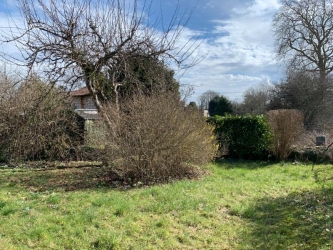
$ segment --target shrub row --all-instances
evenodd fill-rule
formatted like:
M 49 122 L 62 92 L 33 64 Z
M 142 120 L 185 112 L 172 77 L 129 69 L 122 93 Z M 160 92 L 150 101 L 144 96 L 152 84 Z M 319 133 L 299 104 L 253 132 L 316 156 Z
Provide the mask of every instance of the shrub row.
M 233 158 L 252 159 L 262 159 L 268 157 L 268 150 L 271 138 L 271 133 L 266 119 L 263 115 L 257 116 L 234 116 L 228 115 L 223 117 L 219 116 L 212 117 L 208 119 L 208 122 L 215 125 L 215 133 L 218 141 L 220 154 L 226 147 L 228 150 L 228 155 Z
M 234 116 L 228 115 L 223 117 L 219 116 L 212 117 L 208 119 L 208 122 L 215 125 L 215 132 L 218 142 L 220 155 L 227 155 L 233 158 L 250 159 L 266 159 L 271 155 L 279 160 L 285 160 L 291 152 L 291 149 L 293 145 L 297 140 L 302 131 L 303 125 L 303 116 L 298 110 L 275 110 L 268 112 L 267 116 L 260 115 L 254 116 L 250 115 L 242 116 Z

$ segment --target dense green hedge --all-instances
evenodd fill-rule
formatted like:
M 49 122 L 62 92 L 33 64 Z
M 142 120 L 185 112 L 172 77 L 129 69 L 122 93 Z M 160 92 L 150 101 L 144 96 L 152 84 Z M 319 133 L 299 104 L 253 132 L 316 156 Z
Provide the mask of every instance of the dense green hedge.
M 227 147 L 229 156 L 234 158 L 249 159 L 263 159 L 267 158 L 269 145 L 270 144 L 271 134 L 268 124 L 265 117 L 261 115 L 259 116 L 252 116 L 248 115 L 244 116 L 234 116 L 228 115 L 224 117 L 218 116 L 209 118 L 208 122 L 215 125 L 215 131 L 220 149 Z

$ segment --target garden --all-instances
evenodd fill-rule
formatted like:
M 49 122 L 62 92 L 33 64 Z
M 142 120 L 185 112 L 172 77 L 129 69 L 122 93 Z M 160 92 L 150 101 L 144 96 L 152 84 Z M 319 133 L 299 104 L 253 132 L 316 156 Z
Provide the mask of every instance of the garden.
M 329 165 L 317 165 L 312 169 L 312 164 L 273 163 L 238 160 L 224 160 L 205 166 L 206 174 L 197 179 L 176 181 L 166 184 L 152 186 L 136 185 L 116 185 L 104 167 L 72 164 L 66 167 L 62 165 L 46 168 L 10 168 L 2 167 L 0 171 L 0 249 L 7 249 L 331 249 L 333 245 L 333 167 Z

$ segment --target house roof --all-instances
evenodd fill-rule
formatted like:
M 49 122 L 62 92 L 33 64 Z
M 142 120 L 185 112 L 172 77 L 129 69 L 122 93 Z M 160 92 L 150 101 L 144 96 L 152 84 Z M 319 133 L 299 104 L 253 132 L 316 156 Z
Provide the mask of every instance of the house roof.
M 82 87 L 84 88 L 81 88 L 75 91 L 73 91 L 69 94 L 72 96 L 85 96 L 90 95 L 90 93 L 87 87 Z

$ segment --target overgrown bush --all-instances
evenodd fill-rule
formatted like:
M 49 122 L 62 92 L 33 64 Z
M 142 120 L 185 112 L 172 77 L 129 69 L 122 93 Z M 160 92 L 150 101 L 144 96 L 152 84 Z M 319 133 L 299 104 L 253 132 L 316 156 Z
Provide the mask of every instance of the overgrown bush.
M 188 109 L 179 101 L 178 95 L 170 93 L 163 93 L 147 96 L 138 94 L 132 97 L 123 103 L 121 110 L 118 112 L 112 108 L 108 111 L 113 113 L 114 128 L 111 132 L 109 137 L 107 150 L 108 154 L 108 161 L 112 168 L 121 178 L 135 182 L 140 181 L 146 183 L 165 181 L 196 175 L 196 166 L 200 166 L 208 163 L 214 157 L 214 136 L 211 127 L 205 122 L 204 117 L 194 110 Z
M 224 117 L 216 116 L 209 119 L 210 123 L 215 125 L 215 132 L 218 139 L 219 147 L 220 150 L 227 149 L 229 156 L 233 158 L 252 159 L 263 159 L 268 157 L 268 149 L 270 141 L 271 135 L 267 122 L 265 117 L 261 115 L 257 116 L 233 116 L 229 115 Z
M 308 147 L 308 148 L 317 146 L 316 145 L 316 138 L 319 136 L 324 136 L 325 138 L 325 144 L 322 146 L 328 146 L 332 147 L 333 143 L 333 130 L 332 125 L 330 126 L 326 125 L 328 124 L 323 124 L 323 128 L 325 125 L 325 129 L 318 131 L 314 130 L 308 131 L 309 130 L 304 130 L 304 131 L 300 137 L 297 141 L 297 148 L 304 148 Z
M 1 93 L 0 98 L 0 152 L 2 160 L 10 161 L 29 160 L 67 160 L 76 155 L 78 149 L 77 147 L 82 141 L 82 136 L 77 116 L 74 112 L 70 110 L 70 104 L 64 93 L 56 88 L 49 89 L 50 87 L 36 78 L 33 78 L 21 84 L 19 88 L 9 81 L 0 80 L 0 84 L 6 91 Z
M 288 159 L 293 160 L 291 161 L 310 162 L 316 164 L 323 164 L 332 163 L 333 156 L 333 152 L 331 148 L 315 147 L 311 147 L 313 148 L 303 148 L 293 149 L 291 153 L 289 154 Z
M 272 152 L 276 156 L 278 160 L 285 160 L 292 151 L 292 147 L 296 142 L 299 137 L 303 131 L 303 116 L 301 112 L 297 110 L 292 110 L 283 109 L 279 110 L 272 110 L 268 112 L 268 119 L 269 123 L 273 136 L 271 147 Z

